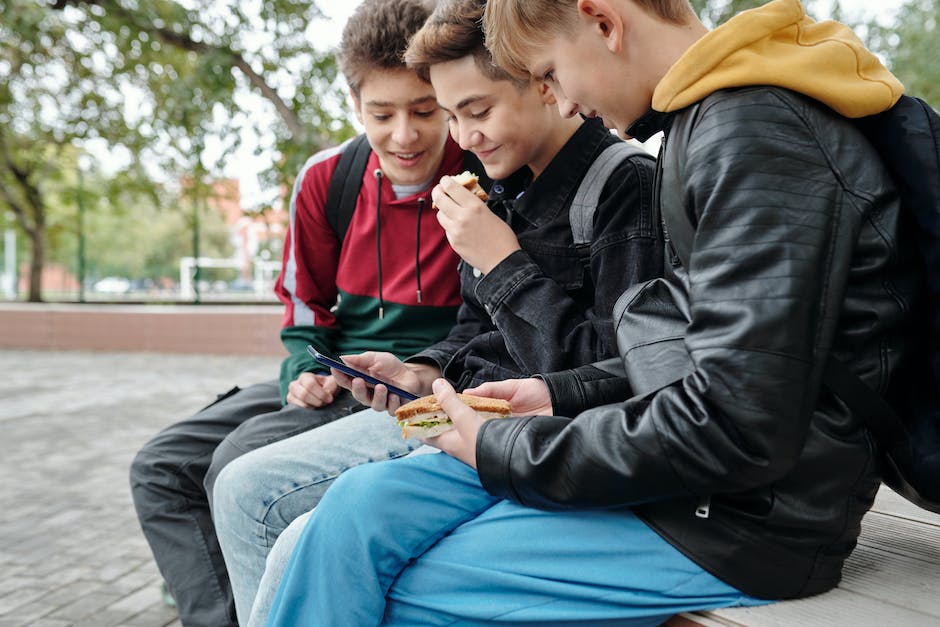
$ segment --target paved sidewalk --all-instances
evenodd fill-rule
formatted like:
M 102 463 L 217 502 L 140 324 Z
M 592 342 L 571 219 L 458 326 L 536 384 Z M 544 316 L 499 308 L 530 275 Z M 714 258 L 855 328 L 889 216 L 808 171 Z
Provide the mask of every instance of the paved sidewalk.
M 175 611 L 162 604 L 159 588 L 161 580 L 135 518 L 128 488 L 127 469 L 136 450 L 163 425 L 186 417 L 235 384 L 244 385 L 276 376 L 280 358 L 121 353 L 62 352 L 0 350 L 0 627 L 132 626 L 137 627 L 179 626 Z

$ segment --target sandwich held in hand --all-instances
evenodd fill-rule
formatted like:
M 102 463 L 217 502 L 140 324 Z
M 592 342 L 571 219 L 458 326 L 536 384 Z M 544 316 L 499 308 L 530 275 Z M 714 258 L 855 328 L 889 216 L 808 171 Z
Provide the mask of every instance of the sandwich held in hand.
M 435 395 L 428 395 L 400 406 L 396 412 L 396 417 L 401 428 L 403 438 L 431 438 L 454 428 L 454 424 L 441 407 Z M 503 418 L 509 416 L 511 412 L 508 401 L 465 394 L 457 394 L 458 398 L 485 419 Z
M 481 200 L 485 202 L 490 198 L 487 193 L 479 184 L 479 180 L 477 175 L 469 171 L 465 171 L 452 177 L 455 181 L 473 193 Z M 432 203 L 432 207 L 436 207 L 436 204 Z
M 465 171 L 453 177 L 458 183 L 473 193 L 481 200 L 485 202 L 489 199 L 487 192 L 479 185 L 478 176 L 469 171 Z

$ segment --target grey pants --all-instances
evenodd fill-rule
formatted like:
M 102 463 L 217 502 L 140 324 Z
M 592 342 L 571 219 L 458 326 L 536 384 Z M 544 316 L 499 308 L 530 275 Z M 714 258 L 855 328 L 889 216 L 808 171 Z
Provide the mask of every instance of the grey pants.
M 131 491 L 142 530 L 151 547 L 158 567 L 176 601 L 181 621 L 185 627 L 236 627 L 237 623 L 228 575 L 212 522 L 210 497 L 218 472 L 232 460 L 247 452 L 312 429 L 364 408 L 344 390 L 337 394 L 334 403 L 327 407 L 315 410 L 290 405 L 282 406 L 277 381 L 270 381 L 242 389 L 234 388 L 188 419 L 171 425 L 160 432 L 139 451 L 130 468 Z

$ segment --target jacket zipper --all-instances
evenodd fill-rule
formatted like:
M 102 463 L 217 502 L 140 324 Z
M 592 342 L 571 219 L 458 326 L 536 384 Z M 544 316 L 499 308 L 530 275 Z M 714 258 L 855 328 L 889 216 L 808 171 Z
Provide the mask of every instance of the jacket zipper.
M 709 518 L 710 511 L 711 497 L 707 496 L 700 499 L 695 511 L 695 517 L 705 519 Z

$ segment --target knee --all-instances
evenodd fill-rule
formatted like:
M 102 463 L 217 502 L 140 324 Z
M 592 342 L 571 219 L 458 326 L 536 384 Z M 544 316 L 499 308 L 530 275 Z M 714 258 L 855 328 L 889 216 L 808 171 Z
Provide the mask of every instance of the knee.
M 339 511 L 374 512 L 394 505 L 395 482 L 390 480 L 389 474 L 385 471 L 388 464 L 381 462 L 371 462 L 352 467 L 341 474 L 325 493 L 317 508 L 334 508 Z
M 162 483 L 166 483 L 166 478 L 174 473 L 174 464 L 162 451 L 159 441 L 155 439 L 145 444 L 137 453 L 131 463 L 129 470 L 130 485 L 132 492 L 149 489 Z
M 166 455 L 159 444 L 151 441 L 139 450 L 129 466 L 129 480 L 132 499 L 141 520 L 153 515 L 157 515 L 165 510 L 171 502 L 175 502 L 182 490 L 180 483 L 181 463 L 173 458 Z
M 234 517 L 244 516 L 251 495 L 248 486 L 252 484 L 254 479 L 254 467 L 249 458 L 239 457 L 224 465 L 216 466 L 213 459 L 212 468 L 217 469 L 208 473 L 206 481 L 207 493 L 210 497 L 211 507 L 217 527 L 225 524 Z
M 214 497 L 215 487 L 222 472 L 232 462 L 244 455 L 245 451 L 229 442 L 229 438 L 226 438 L 214 451 L 204 479 L 204 487 L 210 503 L 211 508 L 214 504 Z

